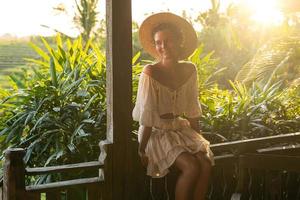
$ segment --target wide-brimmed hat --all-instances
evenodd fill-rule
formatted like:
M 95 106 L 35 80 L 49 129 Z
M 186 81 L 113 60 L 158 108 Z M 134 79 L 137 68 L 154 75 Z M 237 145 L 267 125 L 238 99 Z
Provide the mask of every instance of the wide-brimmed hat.
M 161 24 L 171 24 L 177 27 L 182 35 L 183 41 L 181 45 L 181 52 L 179 56 L 180 60 L 184 59 L 191 55 L 197 47 L 197 35 L 194 29 L 190 23 L 183 18 L 179 16 L 169 12 L 164 12 L 160 13 L 154 14 L 145 19 L 141 25 L 139 30 L 139 34 L 140 42 L 144 49 L 148 53 L 155 58 L 158 58 L 159 56 L 156 51 L 154 43 L 153 34 L 153 29 Z

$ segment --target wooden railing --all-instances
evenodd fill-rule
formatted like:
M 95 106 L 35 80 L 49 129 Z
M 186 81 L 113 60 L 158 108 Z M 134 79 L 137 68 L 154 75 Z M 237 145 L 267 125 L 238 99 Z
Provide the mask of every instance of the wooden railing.
M 213 168 L 212 178 L 207 199 L 214 200 L 220 199 L 225 200 L 229 199 L 234 200 L 251 199 L 259 200 L 262 199 L 283 199 L 287 200 L 294 199 L 300 199 L 300 132 L 246 140 L 213 144 L 210 146 L 215 155 L 215 165 Z M 157 199 L 164 199 L 167 191 L 171 198 L 174 199 L 174 187 L 178 172 L 169 173 L 167 180 L 167 184 L 165 184 L 166 179 L 156 180 L 149 179 L 149 187 L 153 196 Z M 274 177 L 274 173 L 278 176 L 285 176 L 279 180 L 280 184 L 275 185 L 271 184 Z M 168 185 L 168 191 L 164 190 L 164 185 Z
M 209 199 L 229 199 L 233 200 L 252 199 L 260 200 L 261 199 L 283 199 L 287 200 L 292 199 L 300 199 L 300 186 L 299 182 L 300 174 L 300 133 L 294 133 L 260 138 L 216 144 L 211 145 L 212 150 L 216 153 L 216 166 L 215 166 Z
M 233 200 L 252 199 L 300 199 L 300 133 L 287 134 L 239 141 L 212 144 L 211 148 L 215 154 L 215 160 L 216 164 L 213 169 L 213 175 L 208 195 L 208 199 L 229 199 Z M 93 200 L 110 200 L 109 196 L 106 196 L 108 184 L 104 182 L 104 175 L 108 176 L 112 172 L 106 173 L 111 167 L 111 162 L 105 163 L 98 161 L 50 167 L 34 168 L 26 168 L 23 162 L 24 150 L 20 149 L 11 149 L 6 152 L 6 158 L 4 166 L 4 180 L 2 184 L 0 180 L 0 200 L 27 200 L 25 199 L 36 200 L 41 199 L 42 192 L 45 200 L 60 199 L 75 200 L 79 199 L 76 193 L 79 189 L 84 192 L 86 199 Z M 170 200 L 174 199 L 174 188 L 178 171 L 174 170 L 164 179 L 151 179 L 145 175 L 145 170 L 140 164 L 137 152 L 138 143 L 133 141 L 131 155 L 132 166 L 135 170 L 134 175 L 137 176 L 137 183 L 132 183 L 132 186 L 136 192 L 133 196 L 136 200 L 150 199 L 153 197 L 156 199 L 164 199 L 169 195 Z M 29 177 L 46 174 L 60 173 L 73 173 L 81 170 L 97 170 L 100 174 L 94 177 L 90 177 L 71 180 L 66 180 L 38 185 L 25 185 L 25 176 Z M 109 158 L 111 149 L 106 152 Z
M 99 161 L 88 162 L 58 166 L 35 168 L 25 168 L 23 160 L 25 153 L 24 149 L 8 149 L 5 153 L 4 173 L 3 182 L 3 193 L 2 200 L 40 200 L 42 195 L 45 200 L 58 200 L 62 199 L 73 200 L 79 199 L 78 195 L 78 191 L 81 190 L 80 194 L 86 196 L 88 200 L 97 200 L 102 199 L 103 194 L 100 188 L 103 188 L 104 174 L 102 168 L 104 164 Z M 98 170 L 97 176 L 77 179 L 66 180 L 36 185 L 25 185 L 25 179 L 28 178 L 39 175 L 47 175 L 55 173 L 64 174 L 77 172 L 84 170 Z

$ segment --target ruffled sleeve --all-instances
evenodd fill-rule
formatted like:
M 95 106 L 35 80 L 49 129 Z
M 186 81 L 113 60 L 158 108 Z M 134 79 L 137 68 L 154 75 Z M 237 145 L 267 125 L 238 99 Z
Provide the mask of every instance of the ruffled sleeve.
M 192 76 L 193 76 L 191 82 L 190 81 L 189 91 L 187 97 L 188 102 L 189 102 L 186 107 L 185 116 L 188 118 L 196 118 L 201 116 L 202 115 L 202 111 L 200 103 L 198 97 L 199 97 L 198 86 L 197 72 L 195 71 Z
M 142 72 L 140 76 L 139 84 L 138 87 L 136 103 L 132 113 L 133 119 L 133 120 L 138 121 L 140 125 L 146 126 L 149 127 L 158 126 L 159 124 L 159 119 L 157 101 L 158 99 L 154 84 L 150 76 Z

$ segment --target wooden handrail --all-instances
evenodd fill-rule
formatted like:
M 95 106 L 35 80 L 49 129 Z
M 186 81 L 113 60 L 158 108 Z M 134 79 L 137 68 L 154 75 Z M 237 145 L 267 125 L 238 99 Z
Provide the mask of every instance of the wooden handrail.
M 72 164 L 56 166 L 46 167 L 28 168 L 26 168 L 26 172 L 25 170 L 26 175 L 35 175 L 52 173 L 65 172 L 82 170 L 97 169 L 98 169 L 103 166 L 103 163 L 101 163 L 98 161 L 91 161 L 93 162 L 88 162 Z
M 275 143 L 292 142 L 300 141 L 300 132 L 295 132 L 297 133 L 284 134 L 259 138 L 251 139 L 229 142 L 220 143 L 211 145 L 211 148 L 213 152 L 232 152 L 233 150 L 239 152 L 237 153 L 242 153 L 248 151 L 253 151 L 266 145 L 267 144 Z
M 297 145 L 288 145 L 278 146 L 266 148 L 258 149 L 257 152 L 260 153 L 265 153 L 280 154 L 289 152 L 290 153 L 297 153 L 297 155 L 300 150 L 300 144 L 295 144 Z
M 228 154 L 224 155 L 216 156 L 214 158 L 216 166 L 219 165 L 229 165 L 227 164 L 231 165 L 238 161 L 238 156 L 237 156 L 233 154 Z
M 103 178 L 99 177 L 95 177 L 91 178 L 84 178 L 57 182 L 44 184 L 36 185 L 26 186 L 26 191 L 31 192 L 36 192 L 40 193 L 44 192 L 48 192 L 52 190 L 62 190 L 76 186 L 79 186 L 93 184 L 99 184 L 103 182 L 104 180 Z

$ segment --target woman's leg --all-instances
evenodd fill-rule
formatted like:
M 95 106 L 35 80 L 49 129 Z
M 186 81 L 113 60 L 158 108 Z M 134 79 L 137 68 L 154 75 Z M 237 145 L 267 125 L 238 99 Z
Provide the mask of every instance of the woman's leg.
M 175 192 L 175 200 L 191 200 L 192 198 L 193 192 L 195 188 L 195 184 L 196 184 L 200 174 L 200 167 L 199 162 L 195 156 L 189 153 L 185 152 L 179 155 L 175 161 L 174 165 L 178 168 L 181 172 L 177 180 Z
M 205 155 L 205 153 L 201 152 L 199 152 L 196 154 L 195 155 L 197 159 L 200 164 L 200 174 L 197 181 L 195 186 L 194 197 L 193 199 L 196 200 L 204 200 L 208 188 L 210 175 L 211 173 L 211 163 Z

